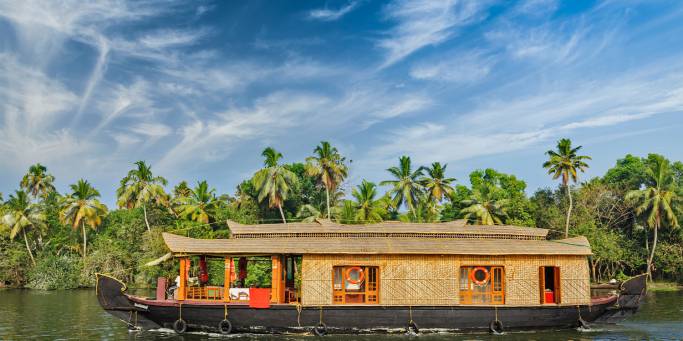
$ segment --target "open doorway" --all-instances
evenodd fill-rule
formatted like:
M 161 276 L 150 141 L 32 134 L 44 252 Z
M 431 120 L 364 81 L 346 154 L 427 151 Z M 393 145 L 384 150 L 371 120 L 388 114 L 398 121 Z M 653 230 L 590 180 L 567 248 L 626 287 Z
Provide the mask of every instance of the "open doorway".
M 540 298 L 541 304 L 557 304 L 561 303 L 560 267 L 545 266 L 539 268 L 539 276 Z

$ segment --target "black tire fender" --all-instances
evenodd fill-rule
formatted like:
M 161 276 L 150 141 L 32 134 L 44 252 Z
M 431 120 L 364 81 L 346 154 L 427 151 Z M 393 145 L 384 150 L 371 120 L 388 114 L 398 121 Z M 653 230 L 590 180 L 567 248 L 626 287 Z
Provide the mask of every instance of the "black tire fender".
M 499 320 L 494 320 L 490 322 L 489 328 L 490 332 L 496 334 L 501 334 L 504 332 L 504 328 L 503 323 Z
M 232 323 L 227 319 L 223 319 L 223 320 L 219 322 L 218 327 L 219 332 L 224 335 L 230 334 L 232 331 Z
M 318 336 L 321 337 L 326 335 L 328 331 L 327 330 L 327 326 L 323 323 L 322 322 L 313 328 L 313 333 Z
M 177 319 L 173 324 L 173 329 L 176 333 L 181 334 L 185 333 L 187 329 L 187 323 L 182 319 Z

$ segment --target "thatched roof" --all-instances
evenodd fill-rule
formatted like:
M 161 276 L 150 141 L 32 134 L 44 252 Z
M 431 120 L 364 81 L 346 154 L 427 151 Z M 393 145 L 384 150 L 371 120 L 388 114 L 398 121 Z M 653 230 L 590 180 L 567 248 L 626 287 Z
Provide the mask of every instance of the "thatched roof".
M 422 238 L 511 239 L 544 240 L 549 230 L 544 229 L 512 226 L 503 226 L 499 225 L 493 226 L 465 225 L 465 220 L 458 220 L 449 222 L 433 223 L 410 223 L 395 221 L 389 221 L 375 224 L 359 225 L 343 225 L 324 219 L 319 219 L 314 222 L 308 223 L 300 223 L 244 225 L 230 220 L 226 221 L 234 239 L 258 238 L 352 238 Z
M 163 238 L 169 248 L 176 256 L 197 254 L 214 255 L 260 255 L 283 254 L 356 254 L 367 255 L 371 254 L 472 255 L 591 255 L 591 250 L 586 237 L 578 237 L 556 241 L 536 240 L 433 238 L 393 238 L 389 237 L 367 238 L 351 238 L 347 237 L 329 238 L 268 238 L 222 239 L 196 239 L 165 233 Z

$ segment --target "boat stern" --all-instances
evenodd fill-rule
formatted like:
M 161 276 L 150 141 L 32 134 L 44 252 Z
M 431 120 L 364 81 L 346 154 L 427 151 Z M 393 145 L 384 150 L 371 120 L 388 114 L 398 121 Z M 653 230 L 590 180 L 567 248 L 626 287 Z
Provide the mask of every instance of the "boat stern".
M 642 274 L 629 279 L 620 285 L 617 298 L 614 304 L 606 308 L 605 312 L 597 320 L 597 322 L 606 323 L 617 323 L 633 315 L 638 311 L 647 292 L 647 274 Z

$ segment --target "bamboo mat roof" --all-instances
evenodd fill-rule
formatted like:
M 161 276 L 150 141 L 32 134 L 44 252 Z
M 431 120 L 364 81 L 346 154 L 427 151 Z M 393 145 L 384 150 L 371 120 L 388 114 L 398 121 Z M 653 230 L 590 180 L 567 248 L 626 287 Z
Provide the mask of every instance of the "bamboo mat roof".
M 269 224 L 247 225 L 228 220 L 227 223 L 234 239 L 258 238 L 350 238 L 354 237 L 367 238 L 385 238 L 396 237 L 419 238 L 479 238 L 508 239 L 528 239 L 541 240 L 546 238 L 548 230 L 544 229 L 502 225 L 489 226 L 473 225 L 467 225 L 465 220 L 436 223 L 410 223 L 395 221 L 388 221 L 374 224 L 356 225 L 339 224 L 326 219 L 318 219 L 314 222 L 306 223 Z
M 371 254 L 458 255 L 591 255 L 591 250 L 586 237 L 578 237 L 554 241 L 542 240 L 468 239 L 452 238 L 448 239 L 436 238 L 392 238 L 388 237 L 370 238 L 289 238 L 281 239 L 277 238 L 217 239 L 195 239 L 167 233 L 163 233 L 164 240 L 168 247 L 176 256 L 197 254 L 212 255 L 259 255 L 282 254 L 358 254 L 367 255 Z

